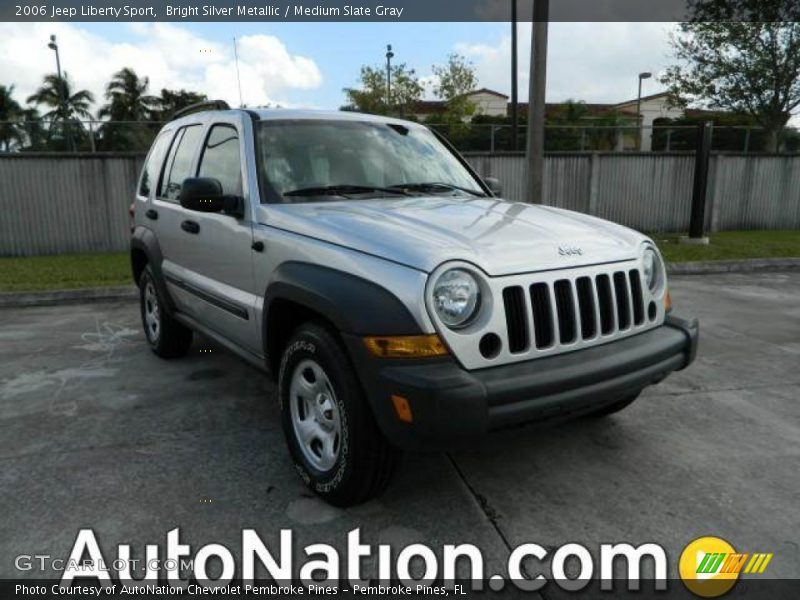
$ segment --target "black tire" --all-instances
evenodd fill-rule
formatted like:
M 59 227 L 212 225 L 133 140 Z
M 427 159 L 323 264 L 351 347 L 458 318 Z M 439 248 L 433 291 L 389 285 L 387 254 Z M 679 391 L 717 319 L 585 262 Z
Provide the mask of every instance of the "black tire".
M 166 309 L 166 302 L 156 282 L 155 277 L 148 264 L 143 271 L 139 281 L 141 319 L 147 341 L 152 351 L 161 358 L 170 359 L 186 355 L 192 343 L 192 331 L 174 319 Z M 156 324 L 152 315 L 156 315 Z
M 595 411 L 588 414 L 587 416 L 593 418 L 602 418 L 616 413 L 624 409 L 633 403 L 639 396 L 641 392 L 637 392 L 636 394 L 624 398 L 611 404 L 609 404 Z
M 387 441 L 380 431 L 343 346 L 335 333 L 323 324 L 311 322 L 300 326 L 291 337 L 283 352 L 278 379 L 283 428 L 292 459 L 302 479 L 311 490 L 332 505 L 343 507 L 359 504 L 380 494 L 387 486 L 394 472 L 399 454 Z M 322 458 L 317 459 L 316 452 L 322 453 L 323 444 L 318 438 L 306 443 L 301 440 L 295 422 L 304 416 L 307 420 L 302 423 L 317 427 L 316 431 L 339 441 L 330 445 L 338 451 L 326 454 L 328 461 L 334 461 L 328 468 L 313 463 L 306 453 L 312 452 L 314 461 L 323 462 Z M 303 389 L 302 394 L 317 398 L 320 404 L 315 410 L 319 419 L 310 413 L 300 414 L 310 409 L 299 393 L 292 398 L 293 381 L 296 391 Z M 304 378 L 306 384 L 311 380 L 318 380 L 320 387 L 307 390 L 296 377 Z M 331 410 L 323 410 L 325 405 L 339 408 L 335 416 Z M 322 371 L 322 378 L 314 375 L 317 365 Z M 333 421 L 332 416 L 338 417 L 338 430 Z M 332 424 L 328 431 L 324 431 L 324 424 Z

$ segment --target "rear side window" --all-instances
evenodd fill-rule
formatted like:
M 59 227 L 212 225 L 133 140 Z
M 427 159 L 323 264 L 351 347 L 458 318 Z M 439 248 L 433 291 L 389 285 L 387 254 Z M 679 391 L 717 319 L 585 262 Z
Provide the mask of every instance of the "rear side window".
M 187 178 L 192 176 L 191 169 L 194 155 L 201 138 L 202 126 L 196 125 L 186 127 L 180 130 L 176 136 L 169 153 L 158 192 L 159 198 L 176 201 L 180 195 L 182 183 Z
M 145 163 L 140 179 L 138 191 L 139 196 L 149 197 L 151 190 L 154 188 L 158 178 L 159 166 L 162 164 L 163 158 L 170 136 L 165 132 L 160 134 L 152 146 Z
M 241 162 L 240 155 L 239 138 L 235 128 L 227 125 L 216 125 L 211 128 L 201 158 L 198 176 L 213 178 L 219 180 L 222 186 L 223 193 L 241 196 L 242 192 Z

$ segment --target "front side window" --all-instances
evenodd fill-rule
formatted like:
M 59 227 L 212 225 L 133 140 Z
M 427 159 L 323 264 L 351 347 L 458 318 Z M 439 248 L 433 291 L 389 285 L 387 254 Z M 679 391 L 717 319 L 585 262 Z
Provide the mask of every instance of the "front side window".
M 198 176 L 217 179 L 221 183 L 223 194 L 242 196 L 242 183 L 239 138 L 235 128 L 227 125 L 214 125 L 211 130 L 206 141 L 200 163 Z
M 183 181 L 192 176 L 191 169 L 194 156 L 201 139 L 202 127 L 198 125 L 183 127 L 176 135 L 169 153 L 159 188 L 158 196 L 163 199 L 175 201 L 179 198 Z
M 269 202 L 295 202 L 337 199 L 341 196 L 363 198 L 379 196 L 395 191 L 399 194 L 465 193 L 484 196 L 481 186 L 451 151 L 425 127 L 367 121 L 323 120 L 266 120 L 258 123 L 259 170 L 268 190 Z

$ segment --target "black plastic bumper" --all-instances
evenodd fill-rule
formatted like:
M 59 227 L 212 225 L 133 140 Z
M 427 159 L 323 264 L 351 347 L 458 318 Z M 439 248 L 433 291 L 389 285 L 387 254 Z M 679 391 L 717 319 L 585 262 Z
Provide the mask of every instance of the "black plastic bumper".
M 516 424 L 588 412 L 637 393 L 649 385 L 659 382 L 671 372 L 686 368 L 695 358 L 699 332 L 698 321 L 669 316 L 663 326 L 619 341 L 570 353 L 513 364 L 474 371 L 466 371 L 452 358 L 415 361 L 380 359 L 370 356 L 359 337 L 346 336 L 346 342 L 381 429 L 393 444 L 403 449 L 442 449 L 466 442 L 493 429 Z M 413 423 L 402 422 L 395 416 L 391 395 L 401 395 L 409 401 L 413 417 Z

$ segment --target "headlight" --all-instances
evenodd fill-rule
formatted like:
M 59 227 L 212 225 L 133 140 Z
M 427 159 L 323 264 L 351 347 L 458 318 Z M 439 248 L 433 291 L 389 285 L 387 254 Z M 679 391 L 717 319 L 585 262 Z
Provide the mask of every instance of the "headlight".
M 660 258 L 655 249 L 648 247 L 644 251 L 643 260 L 643 264 L 645 281 L 651 293 L 656 294 L 660 291 L 664 281 L 664 267 Z
M 476 278 L 466 270 L 455 268 L 444 272 L 436 281 L 432 291 L 433 304 L 437 314 L 443 323 L 452 328 L 457 328 L 466 324 L 477 312 L 480 302 L 480 289 Z

